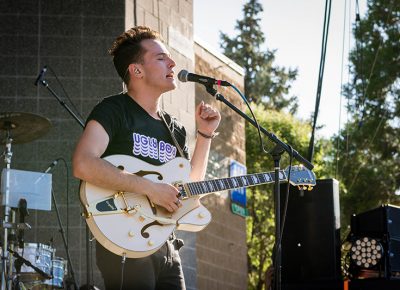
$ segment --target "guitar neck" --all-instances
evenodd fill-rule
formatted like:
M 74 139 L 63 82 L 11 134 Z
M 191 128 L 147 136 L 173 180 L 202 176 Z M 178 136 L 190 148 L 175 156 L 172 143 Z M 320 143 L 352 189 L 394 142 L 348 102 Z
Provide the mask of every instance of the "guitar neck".
M 203 181 L 186 183 L 185 186 L 189 192 L 187 192 L 189 196 L 193 196 L 234 189 L 259 185 L 273 183 L 275 180 L 275 172 L 265 172 L 263 173 L 259 173 L 240 176 Z M 281 170 L 279 172 L 279 179 L 282 183 L 282 181 L 287 181 L 287 177 L 285 171 Z

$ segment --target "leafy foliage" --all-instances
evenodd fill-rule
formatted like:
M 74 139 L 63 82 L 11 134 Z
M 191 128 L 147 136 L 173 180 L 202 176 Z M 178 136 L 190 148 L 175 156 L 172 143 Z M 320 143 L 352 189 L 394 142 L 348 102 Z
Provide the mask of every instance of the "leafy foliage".
M 352 118 L 340 135 L 334 138 L 334 142 L 339 144 L 337 176 L 344 185 L 341 195 L 342 219 L 342 227 L 348 224 L 352 213 L 359 213 L 379 206 L 386 203 L 400 204 L 400 196 L 394 193 L 400 189 L 400 97 L 400 47 L 399 43 L 400 35 L 400 2 L 395 0 L 369 0 L 368 5 L 368 11 L 364 19 L 360 20 L 354 31 L 358 43 L 350 55 L 352 79 L 344 88 L 345 95 L 348 100 L 348 109 L 351 114 Z

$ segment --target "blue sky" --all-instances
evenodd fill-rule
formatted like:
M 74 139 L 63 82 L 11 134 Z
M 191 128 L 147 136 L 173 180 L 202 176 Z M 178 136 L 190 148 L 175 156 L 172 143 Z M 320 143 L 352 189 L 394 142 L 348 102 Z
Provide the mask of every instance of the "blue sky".
M 271 49 L 277 49 L 275 65 L 296 68 L 298 69 L 298 76 L 292 87 L 291 95 L 296 95 L 299 100 L 299 108 L 298 117 L 304 119 L 309 118 L 314 110 L 317 87 L 325 6 L 325 0 L 261 0 L 264 10 L 261 16 L 261 27 L 266 38 L 266 48 Z M 328 137 L 338 132 L 341 98 L 340 94 L 341 80 L 345 83 L 348 79 L 348 66 L 347 59 L 349 48 L 354 47 L 354 40 L 350 32 L 352 26 L 355 21 L 355 0 L 345 0 L 341 1 L 332 1 L 332 6 L 323 84 L 318 121 L 318 125 L 325 125 L 317 134 Z M 231 36 L 238 34 L 234 29 L 237 20 L 243 18 L 242 7 L 248 1 L 242 0 L 194 0 L 194 32 L 196 36 L 222 52 L 219 46 L 219 30 Z M 361 17 L 366 12 L 366 0 L 359 0 Z M 345 99 L 342 99 L 342 114 L 341 121 L 342 127 L 347 117 L 344 107 Z M 343 74 L 342 70 L 342 55 L 344 55 Z M 344 42 L 344 53 L 341 52 Z

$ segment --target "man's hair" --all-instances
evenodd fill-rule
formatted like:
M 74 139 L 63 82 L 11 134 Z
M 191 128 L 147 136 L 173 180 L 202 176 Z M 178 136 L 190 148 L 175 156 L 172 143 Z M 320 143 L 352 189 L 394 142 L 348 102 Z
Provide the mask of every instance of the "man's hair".
M 126 31 L 116 38 L 108 52 L 113 56 L 113 60 L 115 68 L 122 79 L 127 85 L 129 82 L 129 73 L 127 70 L 131 63 L 143 63 L 143 56 L 146 51 L 142 46 L 141 43 L 142 40 L 151 39 L 155 39 L 162 40 L 159 33 L 145 26 L 136 26 Z

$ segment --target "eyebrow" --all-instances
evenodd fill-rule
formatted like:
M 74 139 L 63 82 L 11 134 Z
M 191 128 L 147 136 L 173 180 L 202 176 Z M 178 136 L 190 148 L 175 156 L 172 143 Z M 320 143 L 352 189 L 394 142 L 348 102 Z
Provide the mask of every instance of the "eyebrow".
M 164 56 L 171 57 L 171 54 L 166 54 L 168 53 L 160 52 L 162 53 L 157 53 L 156 56 Z

